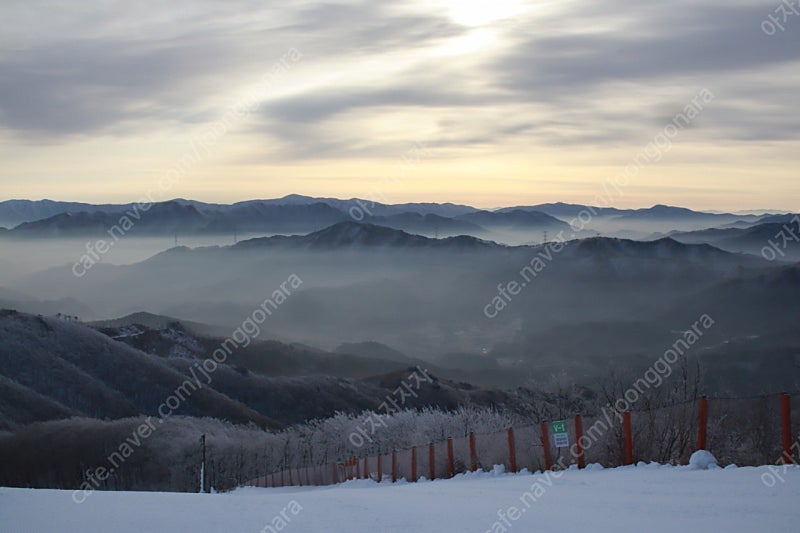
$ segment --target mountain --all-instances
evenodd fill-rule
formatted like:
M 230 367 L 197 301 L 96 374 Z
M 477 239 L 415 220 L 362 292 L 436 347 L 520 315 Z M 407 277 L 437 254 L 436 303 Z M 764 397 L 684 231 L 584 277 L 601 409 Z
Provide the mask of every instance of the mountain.
M 680 314 L 687 310 L 711 314 L 719 323 L 719 327 L 725 329 L 732 335 L 762 335 L 766 337 L 773 336 L 773 340 L 779 344 L 798 338 L 796 323 L 797 317 L 800 312 L 800 265 L 781 265 L 766 271 L 745 273 L 741 276 L 725 280 L 699 291 L 695 299 L 687 299 L 669 312 L 673 315 Z M 783 333 L 789 331 L 795 332 L 790 335 Z
M 763 254 L 784 261 L 800 261 L 800 227 L 789 219 L 785 223 L 781 217 L 779 222 L 760 223 L 744 228 L 736 228 L 714 229 L 690 232 L 677 232 L 672 235 L 673 239 L 686 243 L 707 243 L 726 251 L 745 253 L 759 256 Z M 781 238 L 778 234 L 783 234 L 785 238 Z M 797 236 L 792 238 L 791 233 Z
M 630 210 L 620 215 L 616 220 L 633 221 L 645 221 L 649 222 L 656 221 L 660 222 L 667 221 L 700 222 L 706 223 L 711 222 L 719 224 L 743 220 L 746 221 L 757 221 L 760 217 L 753 215 L 738 215 L 727 213 L 722 214 L 701 212 L 679 207 L 663 205 L 659 204 L 649 208 Z
M 219 235 L 265 233 L 291 234 L 313 232 L 340 222 L 353 221 L 354 217 L 349 212 L 350 206 L 367 205 L 348 201 L 317 201 L 311 198 L 293 197 L 271 201 L 250 201 L 229 205 L 206 204 L 180 199 L 154 204 L 148 209 L 144 210 L 137 206 L 114 206 L 106 211 L 95 209 L 63 212 L 38 220 L 22 223 L 5 233 L 13 237 L 98 237 L 106 235 L 114 228 L 117 235 L 130 234 L 139 236 L 190 235 Z M 359 212 L 356 218 L 372 224 L 432 235 L 479 234 L 486 231 L 478 225 L 436 214 L 430 211 L 463 213 L 468 210 L 446 204 L 440 209 L 435 209 L 436 204 L 404 204 L 400 206 L 384 206 L 369 210 L 370 214 Z M 62 207 L 72 207 L 71 203 Z
M 368 409 L 375 410 L 403 381 L 414 368 L 407 363 L 342 354 L 318 352 L 267 342 L 255 344 L 236 350 L 210 374 L 201 373 L 198 366 L 224 339 L 196 336 L 173 325 L 160 330 L 139 326 L 139 330 L 106 328 L 97 331 L 82 324 L 0 309 L 0 392 L 0 429 L 11 429 L 31 422 L 79 416 L 110 419 L 147 415 L 157 419 L 167 398 L 180 393 L 184 399 L 169 414 L 218 418 L 239 423 L 251 423 L 270 428 L 333 416 L 337 412 L 356 414 Z M 487 390 L 433 376 L 405 404 L 411 409 L 429 406 L 452 410 L 466 403 L 489 406 L 501 403 L 514 411 L 523 412 L 526 398 L 518 393 Z M 349 365 L 363 376 L 359 379 L 336 377 L 332 371 L 338 365 Z M 297 376 L 270 368 L 276 358 L 294 367 Z M 148 335 L 151 340 L 160 335 L 165 341 L 148 353 L 134 347 L 148 345 Z M 193 350 L 183 351 L 174 347 L 190 341 Z M 202 388 L 186 385 L 186 379 L 194 382 L 198 377 Z M 365 374 L 370 367 L 381 372 Z
M 548 231 L 556 232 L 562 230 L 566 232 L 570 230 L 569 224 L 543 212 L 518 209 L 507 211 L 479 211 L 459 216 L 457 220 L 464 220 L 484 227 L 488 229 L 506 229 Z
M 120 238 L 128 233 L 138 235 L 165 235 L 195 233 L 210 224 L 210 217 L 200 212 L 196 207 L 175 201 L 153 204 L 147 211 L 141 211 L 136 207 L 120 212 L 69 212 L 56 215 L 39 221 L 22 223 L 8 233 L 15 237 L 56 237 L 79 236 L 108 236 L 112 228 Z
M 766 215 L 759 218 L 757 223 L 761 224 L 768 223 L 779 224 L 796 223 L 795 219 L 800 216 L 800 214 L 785 213 L 787 214 L 782 214 Z
M 270 377 L 328 376 L 360 379 L 423 363 L 422 361 L 408 357 L 378 343 L 345 343 L 332 353 L 295 343 L 289 344 L 272 340 L 255 339 L 247 346 L 242 346 L 229 356 L 227 363 L 233 368 Z M 199 332 L 187 326 L 185 321 L 174 321 L 163 323 L 148 312 L 129 315 L 132 320 L 116 320 L 117 326 L 99 325 L 105 322 L 91 323 L 93 328 L 115 340 L 147 353 L 165 358 L 179 357 L 192 359 L 208 357 L 231 334 L 230 330 L 223 334 Z M 150 325 L 141 324 L 135 317 L 141 318 Z M 431 367 L 438 373 L 439 368 Z
M 477 235 L 485 233 L 486 229 L 476 224 L 462 220 L 457 220 L 433 214 L 422 214 L 415 212 L 405 212 L 396 215 L 367 217 L 364 221 L 371 224 L 393 228 L 416 234 L 428 236 L 467 235 Z
M 623 209 L 560 203 L 556 203 L 500 209 L 499 212 L 507 212 L 515 210 L 539 211 L 569 222 L 582 217 L 582 222 L 578 226 L 592 233 L 599 232 L 611 236 L 644 240 L 652 238 L 654 234 L 659 236 L 670 235 L 674 232 L 696 231 L 716 227 L 746 227 L 759 221 L 764 215 L 741 213 L 702 212 L 684 208 L 664 205 L 656 205 L 649 208 L 635 209 Z
M 0 349 L 0 375 L 24 388 L 46 397 L 61 406 L 60 412 L 77 412 L 84 416 L 99 418 L 119 418 L 142 414 L 157 416 L 160 404 L 178 389 L 187 376 L 169 367 L 164 361 L 117 342 L 87 327 L 71 322 L 3 310 L 0 314 L 0 335 L 3 339 Z M 196 390 L 175 412 L 197 416 L 212 416 L 242 423 L 253 422 L 262 426 L 279 427 L 274 421 L 210 388 L 204 387 Z
M 346 200 L 331 198 L 321 198 L 292 194 L 279 199 L 267 200 L 256 200 L 259 202 L 282 205 L 306 205 L 316 203 L 324 203 L 356 218 L 374 216 L 388 216 L 405 213 L 415 213 L 423 215 L 431 214 L 447 218 L 452 218 L 464 214 L 476 211 L 474 207 L 450 203 L 414 203 L 388 204 L 365 199 L 354 198 Z M 253 201 L 248 201 L 233 205 L 247 204 Z M 351 214 L 351 209 L 356 215 Z
M 0 374 L 0 431 L 7 431 L 15 428 L 19 425 L 57 419 L 64 419 L 82 415 L 80 411 L 68 407 L 44 394 L 37 392 L 31 388 L 20 384 Z
M 176 318 L 147 312 L 138 312 L 117 318 L 88 322 L 87 325 L 96 329 L 107 329 L 112 330 L 143 326 L 145 328 L 149 328 L 158 330 L 162 330 L 172 326 L 176 326 L 181 329 L 187 331 L 197 334 L 212 336 L 225 335 L 229 333 L 228 329 L 209 324 L 204 324 L 185 320 L 181 320 Z
M 233 249 L 249 249 L 269 247 L 277 247 L 314 250 L 340 250 L 346 248 L 430 248 L 458 250 L 498 247 L 502 245 L 467 236 L 450 237 L 442 239 L 434 239 L 383 226 L 349 221 L 338 223 L 319 231 L 302 236 L 278 236 L 250 239 L 236 244 Z
M 306 233 L 324 228 L 336 223 L 350 219 L 347 215 L 338 209 L 323 202 L 315 202 L 306 204 L 288 205 L 257 201 L 238 204 L 215 211 L 206 211 L 211 219 L 209 223 L 201 229 L 203 233 L 216 234 L 229 234 L 234 232 L 247 233 Z
M 574 204 L 559 202 L 555 203 L 548 203 L 529 206 L 524 206 L 508 207 L 497 210 L 499 212 L 505 212 L 518 210 L 542 212 L 557 218 L 566 219 L 573 219 L 583 212 L 597 213 L 600 216 L 609 216 L 625 214 L 626 210 L 616 208 L 589 206 L 578 204 Z
M 91 317 L 120 316 L 141 310 L 199 323 L 216 324 L 235 330 L 259 308 L 269 310 L 269 316 L 258 326 L 259 336 L 291 345 L 298 342 L 331 352 L 344 343 L 376 342 L 416 359 L 433 361 L 447 353 L 481 356 L 521 334 L 541 333 L 556 327 L 638 319 L 648 325 L 661 323 L 661 316 L 677 302 L 722 281 L 776 268 L 775 264 L 756 256 L 730 253 L 705 244 L 682 244 L 672 239 L 644 242 L 600 237 L 543 246 L 503 246 L 471 237 L 432 239 L 376 225 L 344 222 L 307 235 L 257 238 L 222 247 L 176 248 L 131 265 L 98 264 L 88 275 L 77 279 L 68 267 L 33 274 L 17 282 L 18 289 L 34 296 L 47 295 L 49 299 L 78 298 L 94 311 Z M 530 363 L 536 352 L 522 350 L 513 357 L 527 361 L 524 373 L 501 365 L 482 373 L 452 373 L 448 365 L 448 375 L 484 384 L 518 384 L 539 371 Z M 512 282 L 517 283 L 516 294 L 508 292 Z M 680 320 L 664 327 L 681 327 Z M 353 368 L 364 361 L 353 359 Z
M 167 202 L 154 204 L 146 210 L 135 207 L 118 212 L 67 212 L 41 220 L 23 223 L 7 232 L 9 236 L 22 237 L 108 236 L 113 228 L 116 235 L 159 236 L 178 234 L 183 235 L 280 232 L 290 233 L 297 232 L 304 233 L 326 227 L 336 222 L 347 220 L 347 216 L 338 210 L 323 203 L 293 206 L 264 204 L 260 202 L 251 202 L 245 205 L 218 208 L 194 202 L 175 200 Z
M 68 297 L 56 299 L 39 299 L 31 297 L 14 290 L 0 287 L 0 308 L 4 308 L 15 309 L 29 313 L 34 314 L 54 315 L 58 313 L 66 315 L 77 316 L 87 316 L 91 314 L 91 309 L 76 298 L 72 297 Z
M 380 343 L 375 342 L 365 341 L 366 342 L 348 343 L 343 343 L 333 351 L 336 353 L 343 354 L 351 354 L 369 358 L 403 362 L 407 364 L 418 364 L 422 361 L 415 360 L 400 352 Z
M 180 198 L 155 204 L 146 211 L 136 204 L 96 205 L 66 202 L 13 200 L 0 203 L 0 224 L 22 222 L 11 230 L 2 232 L 4 237 L 94 237 L 108 233 L 111 228 L 123 226 L 125 232 L 141 236 L 255 234 L 259 233 L 296 234 L 313 232 L 339 222 L 359 221 L 430 236 L 464 234 L 512 243 L 538 241 L 541 232 L 568 232 L 570 227 L 561 220 L 572 220 L 584 213 L 592 213 L 592 219 L 586 229 L 619 237 L 642 238 L 654 232 L 685 231 L 725 226 L 742 226 L 763 220 L 772 222 L 783 221 L 792 215 L 754 215 L 699 212 L 683 208 L 659 205 L 642 210 L 590 207 L 577 204 L 556 203 L 503 208 L 491 211 L 450 203 L 418 203 L 390 204 L 355 198 L 347 200 L 289 195 L 282 198 L 244 201 L 228 205 L 207 203 Z M 531 231 L 536 232 L 536 239 L 531 239 Z
M 120 212 L 130 208 L 134 204 L 122 204 L 118 205 L 108 204 L 92 204 L 76 202 L 66 202 L 54 201 L 45 199 L 37 201 L 27 200 L 9 200 L 0 202 L 0 225 L 15 226 L 21 223 L 34 221 L 48 218 L 67 212 L 84 212 L 88 213 L 99 212 Z

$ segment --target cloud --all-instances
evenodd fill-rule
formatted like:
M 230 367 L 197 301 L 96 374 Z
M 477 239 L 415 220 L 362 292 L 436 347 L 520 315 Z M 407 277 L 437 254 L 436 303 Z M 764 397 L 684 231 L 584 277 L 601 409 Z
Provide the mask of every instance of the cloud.
M 618 15 L 616 24 L 608 23 L 593 30 L 591 14 L 572 13 L 582 19 L 587 29 L 578 33 L 552 30 L 536 32 L 488 65 L 502 85 L 523 92 L 531 98 L 550 99 L 558 95 L 575 95 L 590 92 L 600 84 L 609 82 L 634 81 L 657 85 L 661 80 L 697 78 L 713 81 L 713 76 L 730 72 L 757 69 L 768 65 L 800 61 L 800 32 L 787 32 L 771 37 L 762 32 L 760 23 L 770 11 L 762 3 L 751 5 L 701 5 L 686 2 L 662 4 L 660 8 L 639 9 L 614 2 L 605 2 L 606 9 L 613 7 Z
M 229 66 L 225 61 L 226 53 L 231 47 L 229 43 L 186 38 L 179 42 L 172 41 L 167 47 L 160 43 L 124 42 L 66 42 L 57 47 L 32 48 L 0 61 L 0 122 L 7 127 L 25 133 L 44 135 L 90 134 L 116 128 L 124 130 L 148 120 L 160 121 L 179 120 L 205 91 L 213 91 L 218 76 L 225 76 Z
M 513 92 L 515 100 L 548 106 L 552 118 L 563 113 L 576 117 L 588 132 L 604 126 L 606 134 L 599 138 L 578 133 L 569 137 L 579 143 L 616 142 L 637 134 L 634 129 L 624 126 L 622 122 L 635 122 L 640 132 L 662 126 L 702 87 L 711 90 L 719 97 L 694 127 L 703 128 L 709 139 L 767 140 L 798 138 L 798 129 L 792 126 L 800 117 L 792 100 L 800 81 L 795 73 L 800 65 L 800 32 L 791 30 L 770 37 L 761 31 L 761 23 L 772 10 L 760 2 L 731 2 L 723 6 L 685 2 L 639 5 L 608 0 L 581 6 L 581 10 L 565 10 L 540 21 L 541 31 L 533 31 L 485 64 L 489 79 L 495 80 L 498 88 Z M 608 109 L 617 115 L 617 120 L 610 120 Z
M 182 2 L 168 5 L 152 2 L 86 3 L 74 8 L 45 3 L 36 11 L 23 2 L 5 4 L 0 10 L 11 29 L 0 40 L 7 52 L 0 54 L 0 127 L 18 137 L 42 140 L 105 134 L 132 135 L 219 117 L 225 97 L 251 82 L 290 46 L 303 51 L 301 72 L 276 96 L 269 95 L 242 134 L 272 139 L 279 148 L 267 155 L 284 159 L 347 157 L 392 153 L 423 137 L 440 146 L 536 142 L 555 145 L 601 145 L 606 143 L 639 142 L 659 130 L 701 87 L 710 88 L 718 98 L 695 127 L 697 138 L 749 140 L 796 139 L 798 76 L 794 74 L 800 61 L 800 32 L 793 28 L 769 37 L 759 27 L 773 7 L 761 2 L 731 1 L 722 6 L 677 0 L 668 4 L 635 4 L 614 0 L 530 5 L 529 12 L 476 29 L 465 27 L 447 18 L 447 11 L 422 4 L 387 4 L 363 1 L 313 2 L 283 5 L 244 1 L 236 2 Z M 472 51 L 442 54 L 438 49 L 482 32 L 491 37 Z M 47 11 L 50 17 L 32 16 Z
M 590 4 L 565 2 L 560 9 L 542 14 L 534 13 L 498 26 L 500 45 L 477 58 L 424 58 L 402 73 L 367 85 L 356 83 L 314 88 L 270 102 L 256 130 L 278 137 L 284 157 L 348 157 L 381 153 L 382 143 L 387 154 L 396 153 L 396 139 L 365 138 L 358 124 L 368 112 L 377 120 L 398 107 L 413 116 L 424 113 L 436 118 L 437 130 L 430 143 L 441 146 L 514 142 L 522 138 L 550 145 L 596 145 L 646 142 L 678 113 L 701 88 L 710 88 L 719 99 L 691 127 L 694 140 L 769 140 L 797 138 L 798 111 L 792 100 L 800 81 L 790 73 L 800 62 L 800 31 L 768 36 L 761 31 L 760 23 L 770 11 L 763 3 L 731 2 L 723 8 L 691 2 L 637 5 L 612 0 Z M 470 115 L 495 117 L 482 123 L 471 120 Z
M 289 47 L 301 48 L 306 55 L 319 63 L 401 47 L 411 47 L 458 32 L 458 28 L 441 19 L 429 19 L 417 16 L 388 16 L 382 8 L 368 4 L 324 4 L 278 9 L 256 2 L 226 3 L 227 10 L 221 11 L 218 3 L 189 3 L 166 8 L 145 1 L 132 13 L 121 4 L 117 13 L 70 12 L 62 6 L 51 4 L 52 19 L 37 20 L 31 35 L 22 34 L 7 44 L 12 53 L 0 54 L 0 126 L 24 136 L 51 137 L 105 133 L 130 133 L 176 121 L 190 122 L 200 116 L 214 117 L 211 102 L 253 80 Z M 18 6 L 7 13 L 29 24 L 34 23 Z M 81 19 L 88 25 L 85 31 L 77 31 Z

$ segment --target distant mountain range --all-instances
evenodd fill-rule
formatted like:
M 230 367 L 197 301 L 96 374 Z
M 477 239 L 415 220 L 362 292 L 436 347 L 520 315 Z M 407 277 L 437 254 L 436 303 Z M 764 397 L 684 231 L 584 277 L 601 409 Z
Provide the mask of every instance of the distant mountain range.
M 695 211 L 686 208 L 663 205 L 655 205 L 649 208 L 631 209 L 623 209 L 608 207 L 589 206 L 578 204 L 559 203 L 553 203 L 503 208 L 497 211 L 504 212 L 517 210 L 536 211 L 565 219 L 573 219 L 584 213 L 589 213 L 594 216 L 619 220 L 640 221 L 698 220 L 709 221 L 720 224 L 736 220 L 755 222 L 772 215 L 767 214 L 761 215 L 746 213 L 727 213 Z
M 254 201 L 225 206 L 218 206 L 178 200 L 155 204 L 145 210 L 137 207 L 117 206 L 110 210 L 97 209 L 62 212 L 43 219 L 23 222 L 4 234 L 14 237 L 99 237 L 116 231 L 116 235 L 159 236 L 176 234 L 185 235 L 220 235 L 264 233 L 292 234 L 312 232 L 340 222 L 359 221 L 425 235 L 442 236 L 466 234 L 485 235 L 495 230 L 512 229 L 535 232 L 565 230 L 569 228 L 566 224 L 546 214 L 520 211 L 504 213 L 472 210 L 448 204 L 406 204 L 399 206 L 371 205 L 364 203 L 370 214 L 362 210 L 350 213 L 348 202 L 331 202 L 335 205 L 319 201 L 305 203 L 293 198 L 288 204 L 275 201 Z M 454 214 L 453 218 L 441 213 Z
M 620 214 L 620 220 L 630 220 L 659 221 L 680 219 L 687 220 L 712 221 L 718 224 L 729 222 L 736 220 L 752 222 L 758 221 L 761 217 L 754 215 L 741 215 L 717 213 L 708 213 L 695 211 L 684 208 L 662 205 L 656 205 L 650 208 L 629 210 Z
M 345 200 L 290 195 L 280 199 L 244 201 L 228 205 L 177 199 L 148 206 L 132 204 L 94 204 L 49 201 L 10 200 L 0 203 L 0 224 L 14 228 L 0 233 L 7 237 L 85 237 L 102 236 L 115 228 L 117 232 L 139 236 L 190 235 L 272 234 L 309 233 L 343 221 L 365 222 L 428 236 L 470 235 L 497 240 L 497 235 L 512 233 L 524 240 L 540 242 L 543 234 L 575 233 L 566 222 L 590 212 L 595 220 L 611 226 L 621 235 L 644 224 L 650 231 L 688 230 L 733 225 L 745 226 L 765 221 L 774 222 L 792 215 L 766 215 L 709 213 L 662 205 L 644 209 L 626 209 L 591 207 L 575 204 L 556 203 L 504 208 L 490 211 L 463 205 L 428 203 L 387 204 L 358 199 Z
M 722 250 L 759 255 L 763 253 L 780 260 L 791 261 L 800 261 L 800 227 L 790 221 L 795 215 L 786 215 L 775 217 L 767 217 L 765 222 L 743 228 L 737 228 L 712 229 L 690 232 L 674 232 L 669 236 L 674 240 L 684 243 L 708 243 Z M 778 237 L 782 233 L 786 238 Z M 770 246 L 770 242 L 774 244 L 774 248 Z

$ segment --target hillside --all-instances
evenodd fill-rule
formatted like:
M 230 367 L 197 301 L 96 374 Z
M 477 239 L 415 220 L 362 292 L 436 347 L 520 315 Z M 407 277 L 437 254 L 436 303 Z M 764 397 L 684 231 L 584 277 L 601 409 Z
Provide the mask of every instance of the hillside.
M 351 413 L 377 408 L 408 374 L 408 363 L 369 357 L 363 350 L 361 355 L 333 354 L 271 341 L 260 341 L 236 351 L 211 374 L 202 374 L 197 365 L 211 355 L 224 339 L 197 336 L 177 323 L 168 323 L 164 329 L 153 329 L 140 324 L 101 328 L 97 331 L 84 325 L 4 310 L 0 314 L 0 405 L 4 406 L 0 429 L 7 429 L 33 422 L 79 416 L 116 419 L 140 415 L 159 416 L 160 405 L 188 379 L 202 383 L 202 388 L 191 387 L 185 401 L 171 413 L 175 415 L 208 416 L 239 423 L 252 422 L 264 427 L 278 427 L 331 416 L 338 412 Z M 502 404 L 513 410 L 521 409 L 529 400 L 527 394 L 486 390 L 437 378 L 407 403 L 410 409 L 431 406 L 452 409 L 465 403 L 488 406 Z
M 179 388 L 186 377 L 159 359 L 112 340 L 104 335 L 79 324 L 3 310 L 0 314 L 0 335 L 3 339 L 0 349 L 0 374 L 17 385 L 50 399 L 54 408 L 50 418 L 59 418 L 69 413 L 98 418 L 119 418 L 142 414 L 157 416 L 162 402 Z M 209 387 L 198 388 L 174 413 L 198 416 L 213 416 L 242 423 L 252 422 L 264 426 L 278 427 L 278 423 Z M 10 421 L 16 424 L 24 424 L 33 421 L 32 417 L 20 408 L 20 418 Z M 12 384 L 4 390 L 10 394 L 14 389 Z

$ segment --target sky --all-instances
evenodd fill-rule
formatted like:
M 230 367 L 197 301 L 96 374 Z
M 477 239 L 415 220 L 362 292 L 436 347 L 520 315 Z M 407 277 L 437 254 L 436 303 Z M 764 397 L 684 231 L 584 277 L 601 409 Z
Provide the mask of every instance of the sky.
M 800 142 L 800 15 L 781 16 L 779 1 L 669 2 L 511 0 L 341 1 L 61 1 L 3 0 L 0 10 L 0 200 L 15 198 L 116 202 L 183 197 L 212 202 L 278 197 L 292 193 L 343 198 L 360 197 L 386 202 L 445 201 L 488 207 L 561 201 L 639 208 L 661 203 L 714 210 L 771 209 L 800 211 L 800 183 L 797 164 Z

